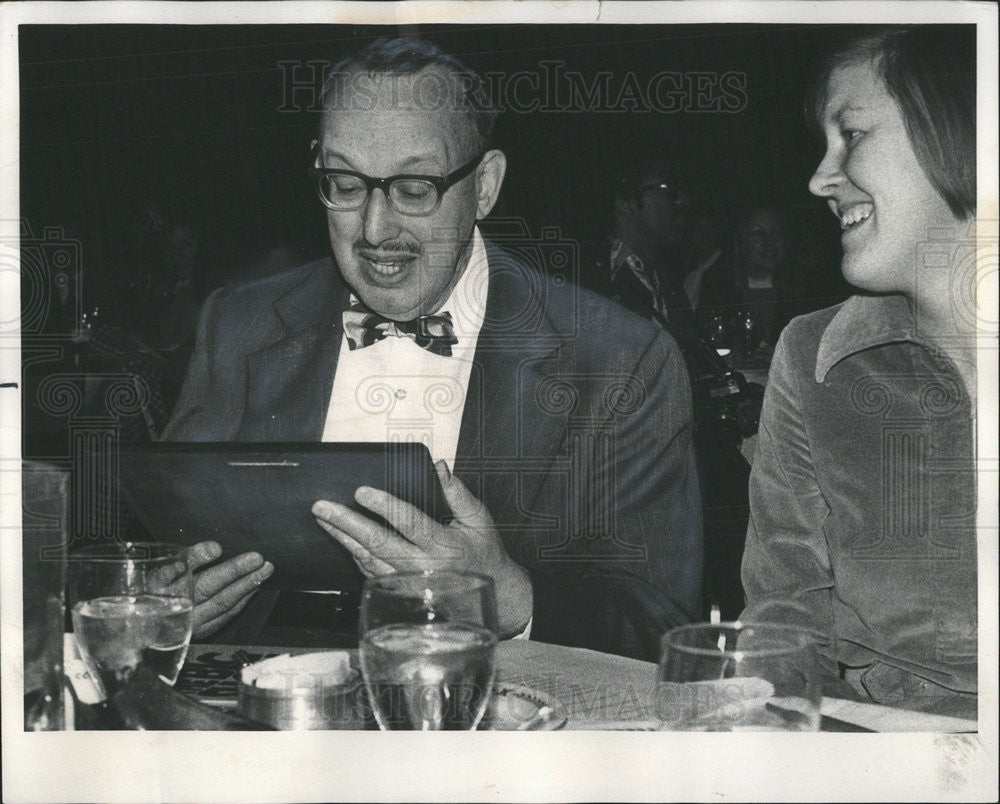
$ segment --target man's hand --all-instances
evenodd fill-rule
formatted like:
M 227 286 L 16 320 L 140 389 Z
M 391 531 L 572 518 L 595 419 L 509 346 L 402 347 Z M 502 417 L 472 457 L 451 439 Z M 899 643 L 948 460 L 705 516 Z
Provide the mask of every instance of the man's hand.
M 386 520 L 392 527 L 386 527 L 341 505 L 319 500 L 311 509 L 319 525 L 350 551 L 361 571 L 367 576 L 382 575 L 398 571 L 419 571 L 427 569 L 448 569 L 480 572 L 493 578 L 495 584 L 501 637 L 510 637 L 523 631 L 532 614 L 532 589 L 527 573 L 505 551 L 492 518 L 484 506 L 448 468 L 443 460 L 434 465 L 455 520 L 448 526 L 441 525 L 414 507 L 385 492 L 367 487 L 358 488 L 354 496 L 358 503 Z
M 245 607 L 262 582 L 274 572 L 274 566 L 257 553 L 244 553 L 210 568 L 198 571 L 200 567 L 215 561 L 222 553 L 221 547 L 214 541 L 196 543 L 188 552 L 188 561 L 194 577 L 194 637 L 201 638 L 208 636 L 222 628 Z

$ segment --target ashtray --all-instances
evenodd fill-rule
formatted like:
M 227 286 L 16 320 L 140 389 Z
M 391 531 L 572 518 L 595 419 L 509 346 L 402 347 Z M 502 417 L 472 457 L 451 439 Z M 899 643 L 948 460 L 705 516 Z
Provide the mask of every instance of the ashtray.
M 566 711 L 562 703 L 553 697 L 542 692 L 528 687 L 498 681 L 494 686 L 489 707 L 480 726 L 480 730 L 501 731 L 540 731 L 557 730 L 563 727 L 567 721 Z
M 237 709 L 244 717 L 284 730 L 334 730 L 363 729 L 365 725 L 358 694 L 361 684 L 359 671 L 351 666 L 348 651 L 326 651 L 293 656 L 285 655 L 275 657 L 244 667 L 240 673 Z

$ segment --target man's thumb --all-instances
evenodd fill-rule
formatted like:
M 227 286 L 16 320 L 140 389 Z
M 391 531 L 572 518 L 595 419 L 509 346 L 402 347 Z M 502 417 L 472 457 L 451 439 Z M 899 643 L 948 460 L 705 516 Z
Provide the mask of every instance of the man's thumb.
M 492 525 L 492 520 L 483 503 L 472 494 L 461 480 L 452 474 L 445 461 L 440 459 L 435 465 L 445 498 L 456 520 L 462 524 L 474 527 L 487 527 Z

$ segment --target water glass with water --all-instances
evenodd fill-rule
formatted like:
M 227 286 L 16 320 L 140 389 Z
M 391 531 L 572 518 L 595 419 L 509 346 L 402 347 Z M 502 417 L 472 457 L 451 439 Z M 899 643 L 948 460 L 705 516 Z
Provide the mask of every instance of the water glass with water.
M 448 571 L 429 571 L 417 573 L 403 573 L 367 579 L 362 594 L 360 621 L 360 659 L 366 690 L 379 727 L 386 730 L 472 730 L 478 726 L 489 702 L 494 681 L 498 623 L 493 580 L 485 575 Z
M 178 677 L 190 643 L 193 621 L 193 580 L 185 546 L 161 543 L 123 542 L 89 547 L 71 554 L 69 558 L 69 603 L 71 607 L 74 636 L 82 658 L 108 698 L 124 686 L 140 664 L 150 667 L 164 682 L 172 685 Z
M 755 624 L 731 623 L 689 625 L 669 631 L 663 638 L 654 708 L 664 730 L 693 731 L 819 731 L 821 693 L 815 636 L 806 630 L 778 624 Z

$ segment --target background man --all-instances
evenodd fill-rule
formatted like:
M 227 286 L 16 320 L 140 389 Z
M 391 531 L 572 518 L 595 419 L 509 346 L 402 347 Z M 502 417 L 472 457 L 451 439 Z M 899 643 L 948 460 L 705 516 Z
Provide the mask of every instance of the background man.
M 672 310 L 686 310 L 690 307 L 682 286 L 682 246 L 689 198 L 681 187 L 666 148 L 658 148 L 652 151 L 641 150 L 625 165 L 613 187 L 613 228 L 608 254 L 602 254 L 600 272 L 605 274 L 610 297 L 641 315 L 668 321 Z
M 356 502 L 391 523 L 391 528 L 327 500 L 313 506 L 318 524 L 349 551 L 363 575 L 442 566 L 482 571 L 495 579 L 502 637 L 530 631 L 533 638 L 655 657 L 658 631 L 691 618 L 698 610 L 701 567 L 701 522 L 692 444 L 690 391 L 679 351 L 661 329 L 584 290 L 541 273 L 483 238 L 476 227 L 497 201 L 506 170 L 506 156 L 490 144 L 494 115 L 479 77 L 429 43 L 413 40 L 380 40 L 333 69 L 327 84 L 313 170 L 326 211 L 333 257 L 278 276 L 216 293 L 207 301 L 189 374 L 166 437 L 173 440 L 304 441 L 386 440 L 403 421 L 429 447 L 455 520 L 443 526 L 377 489 L 358 488 Z M 246 586 L 270 570 L 259 555 L 239 556 L 213 568 L 202 598 L 218 626 L 247 604 Z M 370 392 L 372 381 L 392 391 L 390 405 L 379 404 Z

